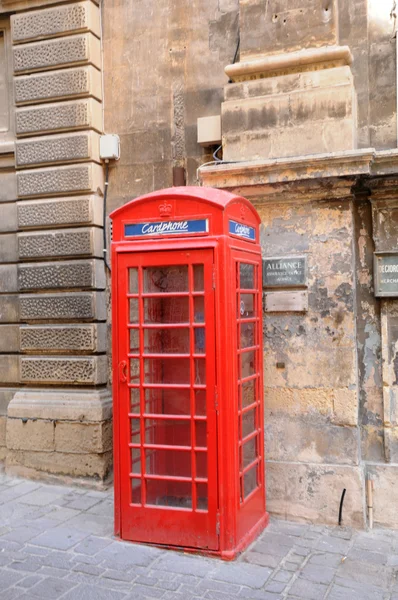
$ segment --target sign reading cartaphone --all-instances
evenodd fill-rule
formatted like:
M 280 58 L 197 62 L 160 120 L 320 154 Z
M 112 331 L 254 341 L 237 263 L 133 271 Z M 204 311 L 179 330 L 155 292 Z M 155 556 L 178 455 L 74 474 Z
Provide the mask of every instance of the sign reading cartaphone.
M 208 219 L 197 219 L 195 220 L 169 221 L 136 223 L 128 223 L 124 225 L 125 233 L 126 237 L 150 236 L 159 235 L 167 235 L 174 234 L 179 235 L 184 234 L 207 233 L 209 229 L 208 224 Z

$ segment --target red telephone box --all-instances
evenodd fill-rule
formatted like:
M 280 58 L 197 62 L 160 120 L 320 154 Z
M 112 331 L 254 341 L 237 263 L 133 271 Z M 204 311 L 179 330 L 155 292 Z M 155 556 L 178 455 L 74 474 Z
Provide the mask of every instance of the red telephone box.
M 268 522 L 265 503 L 263 424 L 261 251 L 259 243 L 259 217 L 253 206 L 244 198 L 212 188 L 183 187 L 165 190 L 137 198 L 113 212 L 112 272 L 115 496 L 115 531 L 122 539 L 215 554 L 230 560 L 252 541 Z

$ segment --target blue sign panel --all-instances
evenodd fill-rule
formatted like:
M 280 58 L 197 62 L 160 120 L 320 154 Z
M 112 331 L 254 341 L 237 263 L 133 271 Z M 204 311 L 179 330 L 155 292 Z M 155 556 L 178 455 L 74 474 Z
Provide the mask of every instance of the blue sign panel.
M 256 235 L 255 228 L 249 226 L 229 219 L 229 233 L 250 240 L 255 241 Z
M 126 237 L 148 236 L 159 235 L 168 235 L 172 234 L 177 235 L 193 233 L 208 233 L 208 219 L 200 219 L 198 220 L 169 221 L 155 222 L 149 222 L 125 224 L 124 228 Z

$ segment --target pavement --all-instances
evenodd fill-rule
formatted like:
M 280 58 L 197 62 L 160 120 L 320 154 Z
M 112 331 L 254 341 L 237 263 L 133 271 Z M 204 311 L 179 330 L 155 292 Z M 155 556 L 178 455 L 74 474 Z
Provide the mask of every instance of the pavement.
M 46 484 L 7 476 L 0 472 L 0 600 L 139 600 L 143 599 L 186 600 L 204 599 L 225 600 L 237 599 L 256 600 L 398 600 L 398 531 L 376 529 L 370 532 L 352 530 L 347 528 L 294 523 L 272 519 L 268 528 L 236 561 L 228 563 L 215 558 L 210 558 L 119 541 L 113 538 L 113 492 Z

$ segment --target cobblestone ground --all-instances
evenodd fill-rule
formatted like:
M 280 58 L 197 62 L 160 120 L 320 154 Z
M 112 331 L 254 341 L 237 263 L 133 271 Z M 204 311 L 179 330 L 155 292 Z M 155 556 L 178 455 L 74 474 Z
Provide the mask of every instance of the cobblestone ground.
M 72 487 L 64 487 L 11 478 L 0 473 L 0 600 L 108 600 L 135 600 L 160 598 L 164 600 L 224 599 L 269 600 L 295 599 L 318 600 L 398 600 L 398 532 L 377 529 L 372 532 L 358 532 L 343 528 L 305 525 L 274 520 L 259 539 L 233 563 L 117 541 L 112 538 L 113 504 L 112 492 L 93 491 Z

